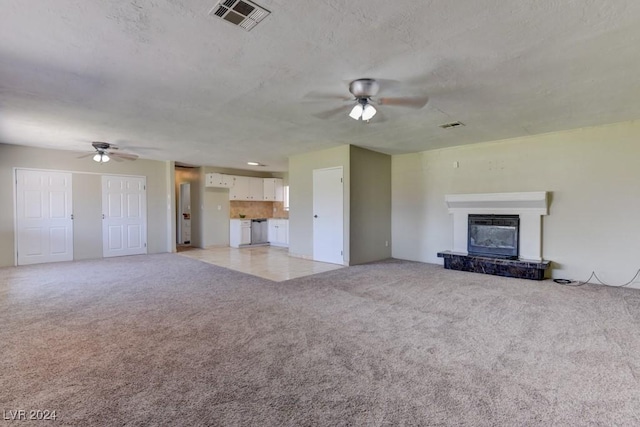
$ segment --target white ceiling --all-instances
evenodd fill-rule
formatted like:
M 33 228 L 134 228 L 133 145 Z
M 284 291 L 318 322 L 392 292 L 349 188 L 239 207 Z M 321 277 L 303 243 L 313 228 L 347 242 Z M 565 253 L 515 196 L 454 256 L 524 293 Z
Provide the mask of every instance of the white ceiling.
M 196 164 L 250 169 L 245 162 L 252 159 L 267 165 L 263 170 L 285 171 L 288 156 L 349 143 L 392 154 L 413 152 L 640 118 L 640 2 L 636 0 L 544 0 L 513 2 L 494 0 L 441 1 L 321 0 L 258 0 L 272 14 L 250 32 L 208 15 L 217 0 L 60 0 L 43 2 L 4 0 L 0 5 L 0 142 L 72 150 L 88 151 L 93 140 L 116 143 L 147 158 Z M 344 113 L 322 121 L 313 114 L 341 106 L 341 101 L 309 102 L 309 92 L 324 92 L 348 95 L 347 81 L 364 77 L 391 79 L 404 83 L 394 94 L 429 94 L 430 102 L 421 111 L 380 105 L 386 121 L 377 116 L 368 124 L 352 120 Z M 458 120 L 467 126 L 443 131 L 437 125 Z

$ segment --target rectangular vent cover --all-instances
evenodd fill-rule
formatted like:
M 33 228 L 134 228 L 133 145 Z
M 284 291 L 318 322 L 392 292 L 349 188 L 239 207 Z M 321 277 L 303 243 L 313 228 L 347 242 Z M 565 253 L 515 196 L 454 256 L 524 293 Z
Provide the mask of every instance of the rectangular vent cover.
M 463 126 L 465 125 L 461 122 L 457 121 L 458 122 L 455 122 L 439 125 L 440 128 L 446 129 Z
M 249 31 L 270 14 L 270 12 L 262 7 L 248 0 L 220 0 L 209 13 L 209 15 L 216 16 L 224 20 Z

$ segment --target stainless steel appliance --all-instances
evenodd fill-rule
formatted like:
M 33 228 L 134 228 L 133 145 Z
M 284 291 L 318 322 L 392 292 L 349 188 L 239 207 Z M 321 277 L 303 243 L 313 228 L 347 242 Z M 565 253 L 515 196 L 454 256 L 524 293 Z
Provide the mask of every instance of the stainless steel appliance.
M 251 219 L 251 245 L 264 244 L 268 243 L 268 224 L 267 219 L 261 218 L 263 219 Z

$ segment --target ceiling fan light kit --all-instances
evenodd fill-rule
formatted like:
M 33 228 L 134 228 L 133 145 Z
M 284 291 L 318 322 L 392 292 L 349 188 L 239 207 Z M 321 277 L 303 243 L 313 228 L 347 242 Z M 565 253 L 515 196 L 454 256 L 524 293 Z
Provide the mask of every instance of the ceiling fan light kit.
M 362 115 L 364 109 L 362 105 L 358 103 L 358 104 L 355 105 L 349 114 L 350 117 L 356 120 L 359 120 Z
M 91 143 L 95 151 L 80 156 L 77 158 L 84 158 L 91 157 L 95 162 L 102 163 L 108 162 L 112 159 L 119 162 L 126 160 L 137 160 L 138 155 L 131 153 L 119 152 L 117 146 L 106 142 L 96 141 Z
M 377 112 L 377 111 L 372 105 L 367 103 L 364 107 L 361 119 L 368 122 Z
M 368 121 L 376 115 L 377 111 L 366 99 L 359 100 L 359 103 L 354 106 L 349 115 L 352 118 L 356 120 L 362 119 L 364 121 Z
M 93 156 L 93 160 L 99 163 L 105 163 L 109 161 L 110 159 L 110 157 L 105 153 L 102 152 L 98 153 Z

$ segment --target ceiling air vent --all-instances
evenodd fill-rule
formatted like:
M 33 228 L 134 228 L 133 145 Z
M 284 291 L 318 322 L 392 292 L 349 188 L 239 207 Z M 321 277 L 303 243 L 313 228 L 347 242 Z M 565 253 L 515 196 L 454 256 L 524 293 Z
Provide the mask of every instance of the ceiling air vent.
M 248 0 L 220 0 L 208 14 L 216 16 L 248 31 L 252 29 L 267 16 L 271 13 L 269 11 Z
M 447 129 L 463 126 L 465 125 L 461 122 L 457 121 L 458 122 L 453 122 L 440 125 L 438 126 L 443 129 Z

